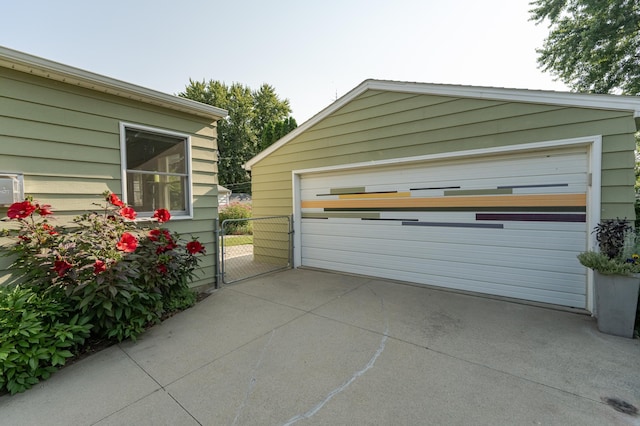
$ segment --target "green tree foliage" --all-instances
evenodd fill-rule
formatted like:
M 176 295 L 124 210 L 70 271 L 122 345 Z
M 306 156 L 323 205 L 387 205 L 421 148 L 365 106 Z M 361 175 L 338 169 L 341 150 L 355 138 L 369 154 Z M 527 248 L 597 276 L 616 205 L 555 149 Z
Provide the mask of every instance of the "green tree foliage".
M 535 0 L 530 3 L 533 7 L 530 18 L 538 23 L 548 20 L 550 32 L 542 48 L 538 50 L 538 62 L 542 69 L 553 74 L 575 91 L 595 93 L 620 93 L 630 95 L 640 95 L 640 2 L 636 0 Z
M 297 122 L 293 117 L 289 117 L 281 121 L 267 123 L 261 135 L 260 148 L 262 151 L 284 136 L 296 128 L 297 128 Z
M 179 96 L 228 110 L 229 114 L 227 118 L 218 122 L 219 174 L 219 183 L 235 192 L 251 192 L 249 175 L 241 166 L 265 147 L 261 137 L 266 128 L 273 123 L 284 121 L 289 118 L 291 111 L 289 101 L 278 97 L 273 87 L 264 83 L 258 90 L 252 91 L 249 87 L 236 83 L 230 85 L 217 81 L 195 81 L 190 79 L 189 85 Z

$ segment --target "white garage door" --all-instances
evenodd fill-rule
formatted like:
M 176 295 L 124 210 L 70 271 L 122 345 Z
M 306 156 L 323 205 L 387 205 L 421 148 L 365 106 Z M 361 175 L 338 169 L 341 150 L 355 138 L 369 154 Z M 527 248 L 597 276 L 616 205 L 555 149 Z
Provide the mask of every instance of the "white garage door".
M 585 147 L 544 152 L 532 152 L 453 161 L 443 161 L 301 175 L 300 185 L 301 240 L 301 265 L 522 299 L 582 308 L 586 308 L 586 271 L 575 257 L 587 247 L 586 203 L 588 161 Z

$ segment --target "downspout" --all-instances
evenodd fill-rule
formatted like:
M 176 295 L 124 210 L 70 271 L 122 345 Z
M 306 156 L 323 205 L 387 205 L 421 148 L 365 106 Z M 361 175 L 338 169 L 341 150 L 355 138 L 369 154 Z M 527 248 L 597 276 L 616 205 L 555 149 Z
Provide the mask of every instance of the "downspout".
M 214 288 L 219 289 L 222 278 L 221 269 L 221 265 L 220 240 L 220 236 L 219 217 L 214 218 L 214 252 L 215 260 L 214 258 L 215 270 L 215 279 Z

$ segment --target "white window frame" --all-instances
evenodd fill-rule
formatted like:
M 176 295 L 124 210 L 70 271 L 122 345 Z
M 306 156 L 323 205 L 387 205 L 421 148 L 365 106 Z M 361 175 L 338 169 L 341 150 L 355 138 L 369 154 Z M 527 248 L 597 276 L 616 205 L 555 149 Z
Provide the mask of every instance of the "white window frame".
M 120 122 L 120 143 L 121 165 L 121 182 L 122 200 L 126 202 L 128 198 L 127 189 L 127 163 L 126 140 L 126 130 L 137 130 L 185 139 L 186 143 L 186 156 L 185 161 L 187 180 L 185 199 L 186 207 L 186 214 L 171 211 L 171 220 L 178 220 L 193 219 L 193 186 L 192 163 L 191 140 L 191 135 L 159 128 L 124 122 Z M 138 220 L 146 220 L 153 216 L 153 212 L 139 212 Z

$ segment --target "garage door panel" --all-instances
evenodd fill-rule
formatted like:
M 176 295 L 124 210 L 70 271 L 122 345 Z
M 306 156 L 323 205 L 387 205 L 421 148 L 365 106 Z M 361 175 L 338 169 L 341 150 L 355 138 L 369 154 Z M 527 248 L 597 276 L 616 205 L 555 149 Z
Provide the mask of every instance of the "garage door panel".
M 308 176 L 316 181 L 304 186 L 303 191 L 316 191 L 334 187 L 345 186 L 346 181 L 350 182 L 346 186 L 354 186 L 364 185 L 373 190 L 393 190 L 399 188 L 421 187 L 426 182 L 443 186 L 453 186 L 461 184 L 470 187 L 497 185 L 565 184 L 577 184 L 584 183 L 584 174 L 587 167 L 587 160 L 584 152 L 565 156 L 561 155 L 532 157 L 526 154 L 510 160 L 480 162 L 476 160 L 468 160 L 460 162 L 448 162 L 444 164 L 429 164 L 422 168 L 413 168 L 409 169 L 405 166 L 387 166 L 385 174 L 375 170 L 358 173 L 358 182 L 353 185 L 352 171 L 336 172 L 328 176 L 318 174 Z M 469 180 L 469 169 L 473 169 L 473 180 Z M 535 167 L 530 166 L 535 162 Z
M 304 265 L 513 297 L 577 307 L 586 307 L 586 271 L 575 257 L 587 248 L 588 233 L 586 227 L 588 162 L 585 148 L 573 148 L 563 150 L 522 153 L 460 160 L 409 164 L 303 175 L 300 184 L 301 214 L 301 258 Z
M 381 220 L 387 220 L 397 226 L 403 226 L 401 222 L 408 221 L 453 223 L 466 224 L 476 222 L 480 224 L 485 224 L 498 223 L 502 225 L 504 230 L 537 231 L 558 233 L 569 232 L 584 235 L 585 227 L 585 222 L 558 222 L 538 220 L 533 219 L 526 216 L 538 216 L 540 213 L 532 212 L 520 212 L 516 213 L 525 217 L 521 220 L 500 219 L 499 215 L 505 212 L 493 212 L 487 211 L 479 214 L 484 216 L 489 215 L 496 215 L 499 217 L 493 220 L 482 220 L 476 213 L 456 212 L 443 212 L 433 213 L 411 212 L 400 212 L 388 213 L 382 212 L 379 214 Z M 586 220 L 586 214 L 582 213 L 562 213 L 573 216 L 582 216 L 582 220 Z M 406 230 L 412 231 L 416 231 L 414 228 Z M 337 218 L 333 218 L 330 220 L 337 220 Z
M 512 249 L 500 247 L 492 247 L 480 251 L 473 247 L 447 244 L 435 244 L 415 242 L 408 242 L 401 247 L 395 246 L 391 247 L 383 241 L 367 239 L 351 239 L 347 242 L 343 239 L 337 238 L 333 241 L 338 248 L 326 249 L 329 238 L 324 236 L 316 236 L 304 247 L 310 251 L 303 250 L 302 254 L 304 261 L 310 261 L 315 256 L 328 256 L 334 259 L 338 259 L 337 255 L 329 255 L 325 252 L 315 252 L 311 249 L 329 250 L 339 253 L 342 257 L 350 256 L 351 252 L 356 252 L 369 259 L 373 256 L 388 256 L 388 262 L 384 264 L 392 268 L 391 264 L 396 256 L 406 259 L 414 268 L 423 267 L 423 273 L 431 273 L 430 267 L 431 262 L 442 261 L 457 265 L 463 263 L 475 272 L 479 268 L 492 267 L 501 267 L 514 268 L 520 270 L 525 274 L 535 274 L 539 271 L 542 276 L 548 272 L 580 276 L 577 280 L 581 281 L 586 271 L 577 261 L 569 263 L 564 261 L 562 256 L 552 256 L 547 253 L 540 255 L 544 250 Z M 578 256 L 576 251 L 567 255 L 573 257 Z M 359 256 L 355 256 L 354 264 L 358 262 Z M 429 259 L 428 263 L 424 262 L 425 257 Z
M 410 281 L 410 277 L 420 275 L 420 283 L 441 286 L 447 286 L 449 282 L 468 281 L 467 288 L 474 288 L 475 291 L 490 284 L 502 287 L 506 286 L 576 294 L 582 294 L 582 283 L 577 276 L 545 271 L 526 271 L 511 267 L 497 267 L 485 265 L 477 265 L 473 268 L 458 268 L 458 262 L 449 260 L 445 261 L 430 261 L 427 268 L 407 258 L 395 256 L 368 255 L 365 261 L 359 260 L 344 251 L 322 252 L 327 249 L 307 249 L 307 257 L 321 259 L 340 265 L 342 270 L 347 270 L 356 265 L 369 269 L 373 271 L 381 265 L 391 272 L 390 277 L 397 280 Z M 505 289 L 501 295 L 507 295 Z
M 518 269 L 529 270 L 542 270 L 572 274 L 584 274 L 584 269 L 576 258 L 574 262 L 566 262 L 563 256 L 558 256 L 544 249 L 511 248 L 500 246 L 485 246 L 480 249 L 470 245 L 465 245 L 414 240 L 407 240 L 401 245 L 390 245 L 384 240 L 368 238 L 359 238 L 340 236 L 308 235 L 305 248 L 324 248 L 332 246 L 332 250 L 348 253 L 353 251 L 367 255 L 372 254 L 391 256 L 401 256 L 419 262 L 425 258 L 432 260 L 463 262 L 470 265 L 482 266 L 487 265 L 509 267 L 516 265 Z M 309 252 L 302 252 L 306 260 L 310 260 Z M 575 257 L 579 252 L 575 251 L 565 255 Z
M 431 191 L 430 195 L 443 195 L 445 190 L 440 188 L 453 189 L 463 186 L 467 189 L 479 189 L 495 187 L 514 187 L 514 193 L 570 193 L 586 189 L 584 173 L 570 173 L 565 169 L 561 173 L 545 176 L 536 176 L 532 183 L 531 173 L 520 176 L 509 176 L 508 181 L 501 177 L 484 178 L 476 175 L 471 182 L 456 177 L 452 179 L 446 179 L 437 174 L 439 170 L 432 170 L 433 176 L 425 187 L 424 178 L 420 180 L 403 180 L 399 182 L 395 182 L 387 175 L 381 177 L 380 181 L 372 181 L 362 180 L 367 185 L 346 185 L 342 183 L 337 183 L 333 180 L 317 186 L 305 187 L 301 194 L 304 200 L 318 195 L 331 196 L 330 188 L 348 187 L 361 188 L 367 191 L 414 191 L 413 195 L 420 196 L 424 195 L 423 191 Z M 433 189 L 423 189 L 419 188 L 435 188 Z
M 488 246 L 518 248 L 541 248 L 547 251 L 552 250 L 566 250 L 579 253 L 585 249 L 586 237 L 584 232 L 565 230 L 542 231 L 538 230 L 534 233 L 524 229 L 492 230 L 449 227 L 407 227 L 395 222 L 380 223 L 376 221 L 342 221 L 332 219 L 324 220 L 302 220 L 301 231 L 304 236 L 321 235 L 342 236 L 352 238 L 370 238 L 376 240 L 380 240 L 387 245 L 394 241 L 410 241 L 424 241 L 430 243 L 446 243 L 464 246 Z
M 475 277 L 471 279 L 442 276 L 437 279 L 428 279 L 423 273 L 408 271 L 400 278 L 394 271 L 374 265 L 368 266 L 347 264 L 326 260 L 316 260 L 306 266 L 325 269 L 340 271 L 414 283 L 474 292 L 491 294 L 501 296 L 541 302 L 573 307 L 583 307 L 587 301 L 583 293 L 572 293 L 570 287 L 562 287 L 562 291 L 545 289 L 513 286 L 512 283 L 504 284 L 498 283 L 492 280 L 484 282 Z
M 368 186 L 385 185 L 389 187 L 419 185 L 424 183 L 425 173 L 429 174 L 429 182 L 448 184 L 453 183 L 474 185 L 475 181 L 483 180 L 490 181 L 497 179 L 520 180 L 526 179 L 531 184 L 531 176 L 535 177 L 536 181 L 549 181 L 545 183 L 558 183 L 559 178 L 574 176 L 579 179 L 584 173 L 587 168 L 587 159 L 583 151 L 563 154 L 543 155 L 528 154 L 507 156 L 502 159 L 480 160 L 471 159 L 456 161 L 449 161 L 445 164 L 435 163 L 429 163 L 423 168 L 416 168 L 411 165 L 388 166 L 383 170 L 378 169 L 358 172 L 358 180 Z M 349 171 L 333 172 L 330 176 L 308 175 L 316 180 L 303 189 L 330 187 L 336 182 L 350 181 L 347 186 L 351 186 L 353 172 Z M 469 181 L 469 169 L 473 175 L 473 181 Z M 530 165 L 536 163 L 535 171 Z

